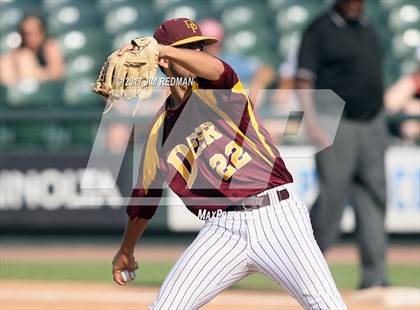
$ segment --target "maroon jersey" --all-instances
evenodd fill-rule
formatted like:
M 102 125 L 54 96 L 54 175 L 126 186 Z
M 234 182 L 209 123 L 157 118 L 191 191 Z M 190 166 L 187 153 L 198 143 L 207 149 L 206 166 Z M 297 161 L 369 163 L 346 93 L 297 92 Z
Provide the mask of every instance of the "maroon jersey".
M 224 63 L 224 72 L 217 81 L 211 81 L 200 78 L 196 79 L 192 88 L 192 93 L 188 101 L 176 109 L 170 109 L 171 97 L 169 97 L 154 119 L 144 149 L 139 174 L 139 181 L 132 195 L 132 201 L 126 210 L 131 218 L 150 218 L 154 215 L 162 193 L 162 185 L 165 181 L 169 186 L 183 201 L 190 211 L 197 215 L 200 209 L 211 211 L 218 209 L 224 210 L 231 205 L 237 204 L 246 197 L 257 194 L 267 189 L 292 182 L 292 178 L 271 139 L 258 117 L 253 110 L 253 106 L 236 74 L 228 64 Z

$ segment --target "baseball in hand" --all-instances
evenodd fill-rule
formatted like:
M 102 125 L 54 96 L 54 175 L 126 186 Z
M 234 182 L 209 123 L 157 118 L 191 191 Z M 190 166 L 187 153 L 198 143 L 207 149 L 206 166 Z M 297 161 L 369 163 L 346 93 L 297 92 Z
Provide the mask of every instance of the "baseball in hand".
M 125 270 L 121 271 L 121 276 L 122 280 L 126 283 L 127 282 L 133 281 L 136 275 L 135 271 L 132 271 Z

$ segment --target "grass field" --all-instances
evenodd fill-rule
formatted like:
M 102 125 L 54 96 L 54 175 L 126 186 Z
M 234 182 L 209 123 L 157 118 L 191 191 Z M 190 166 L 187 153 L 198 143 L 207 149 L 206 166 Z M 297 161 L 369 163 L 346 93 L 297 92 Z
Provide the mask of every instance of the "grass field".
M 27 261 L 6 261 L 0 262 L 0 279 L 16 279 L 56 281 L 79 281 L 102 282 L 110 282 L 112 278 L 111 273 L 111 267 L 109 261 L 90 261 L 86 262 L 54 261 L 35 262 Z M 174 262 L 141 262 L 137 278 L 133 284 L 138 285 L 144 285 L 159 286 L 162 282 L 172 266 Z M 420 266 L 417 264 L 394 264 L 389 266 L 388 270 L 392 286 L 403 286 L 420 287 Z M 348 263 L 337 263 L 330 266 L 335 280 L 339 288 L 344 289 L 353 289 L 357 287 L 359 273 L 357 265 Z M 253 275 L 236 284 L 236 288 L 263 290 L 278 289 L 278 286 L 270 280 L 260 275 Z

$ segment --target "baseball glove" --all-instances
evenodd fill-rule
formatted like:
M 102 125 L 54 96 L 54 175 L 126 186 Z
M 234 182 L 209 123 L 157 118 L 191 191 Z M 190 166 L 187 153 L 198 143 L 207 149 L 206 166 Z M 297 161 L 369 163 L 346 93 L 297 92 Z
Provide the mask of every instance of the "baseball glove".
M 97 80 L 92 90 L 96 93 L 112 99 L 126 98 L 130 100 L 136 97 L 140 99 L 146 99 L 151 96 L 153 89 L 149 81 L 155 77 L 158 65 L 159 50 L 159 46 L 156 40 L 152 37 L 142 37 L 132 40 L 132 44 L 139 48 L 126 52 L 122 55 L 118 57 L 118 51 L 112 53 L 102 67 Z M 108 112 L 112 106 L 112 103 L 104 113 Z

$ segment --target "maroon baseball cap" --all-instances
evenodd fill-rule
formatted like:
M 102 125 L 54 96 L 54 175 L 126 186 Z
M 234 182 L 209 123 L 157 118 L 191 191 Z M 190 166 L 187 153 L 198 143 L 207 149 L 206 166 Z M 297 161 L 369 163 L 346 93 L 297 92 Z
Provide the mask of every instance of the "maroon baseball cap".
M 195 42 L 203 42 L 204 45 L 209 45 L 218 42 L 218 39 L 211 37 L 203 36 L 201 31 L 198 26 L 195 22 L 189 19 L 185 18 L 174 18 L 166 21 L 160 26 L 156 29 L 153 36 L 157 41 L 159 43 L 164 45 L 177 46 Z

